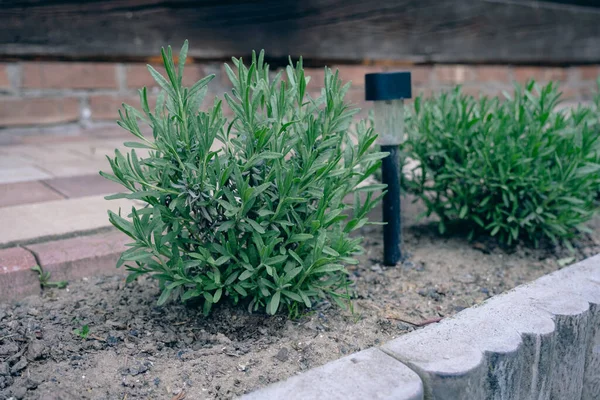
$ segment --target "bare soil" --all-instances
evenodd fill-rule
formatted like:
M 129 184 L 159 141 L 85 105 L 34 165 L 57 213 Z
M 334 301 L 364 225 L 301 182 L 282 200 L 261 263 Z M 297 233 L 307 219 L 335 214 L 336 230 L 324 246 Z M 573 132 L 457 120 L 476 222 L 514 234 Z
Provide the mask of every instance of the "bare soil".
M 395 267 L 381 266 L 382 251 L 380 226 L 363 228 L 366 250 L 358 267 L 350 269 L 356 295 L 352 310 L 343 310 L 324 302 L 298 320 L 289 320 L 286 315 L 268 316 L 225 305 L 216 308 L 210 317 L 204 318 L 200 308 L 172 303 L 162 307 L 155 306 L 159 292 L 154 281 L 144 279 L 126 285 L 123 276 L 96 278 L 71 283 L 66 290 L 47 290 L 40 296 L 33 296 L 13 304 L 0 304 L 0 399 L 183 399 L 227 399 L 235 397 L 354 352 L 380 344 L 481 302 L 488 298 L 598 252 L 600 240 L 594 234 L 578 243 L 575 255 L 560 249 L 532 250 L 522 246 L 509 250 L 498 248 L 492 241 L 470 242 L 460 236 L 440 237 L 430 225 L 414 222 L 418 206 L 404 204 L 404 249 L 407 260 Z M 85 340 L 73 332 L 86 324 L 90 332 Z M 598 233 L 599 222 L 594 220 L 592 228 Z

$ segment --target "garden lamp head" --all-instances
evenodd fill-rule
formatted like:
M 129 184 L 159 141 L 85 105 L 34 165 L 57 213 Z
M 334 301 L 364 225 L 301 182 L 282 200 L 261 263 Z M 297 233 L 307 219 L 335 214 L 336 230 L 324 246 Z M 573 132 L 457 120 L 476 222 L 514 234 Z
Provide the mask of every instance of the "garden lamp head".
M 376 129 L 379 133 L 378 143 L 382 145 L 398 145 L 402 143 L 404 139 L 404 111 L 403 100 L 411 98 L 412 94 L 411 85 L 411 76 L 410 72 L 389 72 L 385 73 L 373 73 L 365 75 L 365 97 L 367 101 L 374 101 L 374 111 L 375 125 Z

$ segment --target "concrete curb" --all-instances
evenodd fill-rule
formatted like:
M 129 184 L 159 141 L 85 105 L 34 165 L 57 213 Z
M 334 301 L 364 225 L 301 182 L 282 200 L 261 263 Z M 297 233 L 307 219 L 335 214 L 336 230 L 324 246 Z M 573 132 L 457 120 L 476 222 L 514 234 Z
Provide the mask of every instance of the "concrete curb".
M 371 349 L 335 361 L 242 397 L 253 400 L 281 398 L 292 399 L 334 398 L 355 399 L 369 398 L 406 400 L 421 399 L 577 399 L 590 400 L 600 398 L 600 254 L 572 266 L 548 275 L 502 295 L 496 296 L 479 306 L 468 309 L 440 323 L 403 336 L 384 345 L 375 352 Z M 374 355 L 383 352 L 398 362 L 376 361 Z M 348 362 L 359 355 L 366 360 L 362 365 Z M 409 374 L 406 367 L 415 373 Z M 422 387 L 423 391 L 413 390 Z
M 22 248 L 16 247 L 15 248 L 1 249 L 0 252 L 0 302 L 15 300 L 32 294 L 40 293 L 41 288 L 39 280 L 30 269 L 37 263 L 33 255 L 28 251 Z
M 279 382 L 259 391 L 243 396 L 244 400 L 277 399 L 329 399 L 334 400 L 357 399 L 392 399 L 415 400 L 423 399 L 423 388 L 422 383 L 417 374 L 376 348 L 370 348 L 310 370 L 305 373 L 293 377 L 283 382 Z

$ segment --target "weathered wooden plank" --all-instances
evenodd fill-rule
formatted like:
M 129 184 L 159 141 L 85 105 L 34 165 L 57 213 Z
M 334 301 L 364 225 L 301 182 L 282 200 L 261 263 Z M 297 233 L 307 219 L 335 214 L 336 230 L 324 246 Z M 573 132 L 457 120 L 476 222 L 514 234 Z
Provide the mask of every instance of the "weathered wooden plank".
M 380 59 L 425 62 L 518 62 L 583 63 L 600 62 L 600 11 L 592 1 L 580 0 L 574 3 L 566 0 L 535 1 L 519 0 L 385 0 L 374 1 L 354 0 L 224 0 L 220 1 L 100 0 L 85 2 L 70 0 L 32 0 L 12 1 L 0 0 L 0 57 L 52 56 L 83 59 L 109 57 L 144 57 L 157 55 L 160 46 L 170 43 L 178 47 L 187 37 L 191 44 L 191 55 L 198 58 L 224 58 L 234 55 L 246 55 L 253 49 L 265 48 L 271 57 L 304 56 L 309 59 L 332 60 L 353 60 Z

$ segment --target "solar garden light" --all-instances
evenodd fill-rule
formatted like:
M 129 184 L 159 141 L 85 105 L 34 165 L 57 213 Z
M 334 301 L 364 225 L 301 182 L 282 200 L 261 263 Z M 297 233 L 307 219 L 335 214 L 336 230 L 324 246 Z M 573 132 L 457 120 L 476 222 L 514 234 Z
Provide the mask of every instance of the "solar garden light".
M 411 72 L 391 72 L 365 74 L 365 93 L 367 101 L 374 101 L 374 117 L 375 129 L 379 133 L 378 142 L 382 151 L 390 153 L 382 161 L 382 182 L 387 185 L 387 192 L 383 198 L 383 204 L 384 240 L 384 265 L 395 265 L 401 260 L 401 226 L 400 193 L 400 173 L 399 147 L 404 139 L 404 99 L 411 98 Z

